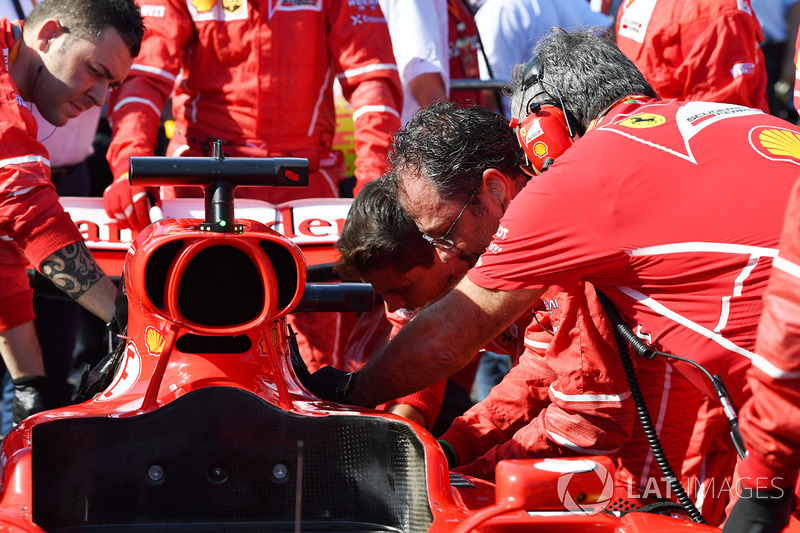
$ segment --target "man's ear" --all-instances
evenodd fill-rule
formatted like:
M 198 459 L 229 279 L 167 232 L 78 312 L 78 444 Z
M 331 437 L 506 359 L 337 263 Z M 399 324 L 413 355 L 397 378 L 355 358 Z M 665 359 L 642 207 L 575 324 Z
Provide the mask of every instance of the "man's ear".
M 514 180 L 498 169 L 490 168 L 484 171 L 483 176 L 483 183 L 489 195 L 495 198 L 505 208 L 513 197 L 514 191 Z
M 65 33 L 66 29 L 58 19 L 51 18 L 44 21 L 37 32 L 37 47 L 42 52 L 48 51 L 52 41 Z

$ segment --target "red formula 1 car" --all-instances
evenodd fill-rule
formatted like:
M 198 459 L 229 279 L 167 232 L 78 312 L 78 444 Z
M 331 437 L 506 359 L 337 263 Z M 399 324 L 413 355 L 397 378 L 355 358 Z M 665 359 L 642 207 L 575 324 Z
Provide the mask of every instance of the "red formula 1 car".
M 200 184 L 205 189 L 204 218 L 167 218 L 149 226 L 133 240 L 124 256 L 124 297 L 118 311 L 127 327 L 117 352 L 97 371 L 97 393 L 85 402 L 31 416 L 12 430 L 3 442 L 1 462 L 0 523 L 1 531 L 182 531 L 449 532 L 587 531 L 608 532 L 713 531 L 692 522 L 644 513 L 615 514 L 602 512 L 611 495 L 613 466 L 608 458 L 507 461 L 498 466 L 496 484 L 451 473 L 437 441 L 419 425 L 386 413 L 325 402 L 307 392 L 297 375 L 303 369 L 285 318 L 289 312 L 342 306 L 350 310 L 372 305 L 372 295 L 359 286 L 308 283 L 307 256 L 330 262 L 336 216 L 298 217 L 302 202 L 268 224 L 234 216 L 233 190 L 236 184 L 301 185 L 307 178 L 307 162 L 295 159 L 226 159 L 219 153 L 210 158 L 132 158 L 130 180 L 137 184 Z M 103 261 L 102 249 L 128 248 L 123 236 L 92 247 Z M 89 220 L 78 223 L 90 238 L 95 228 Z M 329 209 L 347 208 L 347 201 L 332 201 Z M 282 234 L 269 227 L 282 224 Z M 317 244 L 324 233 L 328 245 Z

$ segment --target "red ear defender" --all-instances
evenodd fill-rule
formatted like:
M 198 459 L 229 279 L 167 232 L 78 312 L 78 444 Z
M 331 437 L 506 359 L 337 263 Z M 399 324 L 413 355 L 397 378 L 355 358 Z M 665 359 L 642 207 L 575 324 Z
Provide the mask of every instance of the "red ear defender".
M 550 164 L 574 143 L 575 138 L 571 136 L 565 115 L 559 107 L 551 105 L 536 105 L 531 108 L 530 113 L 522 122 L 515 118 L 511 120 L 509 125 L 516 130 L 518 141 L 523 149 L 531 166 L 539 173 L 543 172 Z

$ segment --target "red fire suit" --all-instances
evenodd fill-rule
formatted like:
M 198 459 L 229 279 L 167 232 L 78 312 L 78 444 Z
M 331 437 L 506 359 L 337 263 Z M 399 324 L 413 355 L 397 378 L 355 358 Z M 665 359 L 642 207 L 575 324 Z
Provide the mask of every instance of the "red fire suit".
M 625 0 L 620 6 L 616 23 L 618 48 L 631 59 L 662 98 L 712 101 L 738 104 L 769 111 L 766 93 L 766 69 L 760 44 L 763 40 L 761 29 L 748 0 Z
M 794 486 L 800 467 L 800 181 L 790 195 L 778 256 L 774 260 L 769 282 L 763 298 L 764 308 L 758 331 L 756 352 L 771 364 L 774 371 L 767 365 L 752 366 L 748 374 L 748 379 L 753 395 L 740 411 L 740 427 L 749 455 L 740 465 L 737 473 L 743 486 L 754 489 L 786 489 Z
M 400 127 L 401 88 L 388 30 L 377 0 L 139 0 L 147 28 L 141 50 L 121 88 L 113 92 L 108 103 L 114 135 L 107 156 L 116 180 L 128 171 L 128 157 L 153 154 L 163 106 L 173 90 L 172 110 L 176 126 L 166 155 L 208 156 L 214 139 L 221 139 L 226 157 L 264 157 L 287 156 L 308 158 L 311 172 L 309 188 L 239 187 L 236 196 L 260 199 L 276 203 L 305 197 L 336 197 L 344 174 L 343 155 L 331 149 L 335 125 L 333 83 L 336 78 L 353 107 L 357 181 L 361 184 L 382 175 L 391 135 Z M 301 350 L 312 371 L 338 359 L 352 315 L 317 313 L 291 316 Z M 163 197 L 200 195 L 199 188 L 162 188 Z
M 493 481 L 496 463 L 503 459 L 574 456 L 595 454 L 612 456 L 618 465 L 615 480 L 616 498 L 626 500 L 617 509 L 638 507 L 654 498 L 668 498 L 667 489 L 634 411 L 633 403 L 617 347 L 612 340 L 611 326 L 591 286 L 587 285 L 573 295 L 555 290 L 548 291 L 537 305 L 536 318 L 526 330 L 524 354 L 499 385 L 494 387 L 488 397 L 459 418 L 441 438 L 453 446 L 460 465 L 455 471 Z M 662 359 L 647 360 L 636 357 L 634 361 L 642 391 L 664 448 L 673 460 L 680 459 L 688 447 L 692 426 L 687 415 L 699 403 L 701 394 L 688 381 L 673 373 Z
M 277 202 L 306 197 L 336 197 L 343 167 L 341 155 L 330 150 L 335 126 L 333 83 L 336 77 L 354 110 L 356 173 L 359 184 L 381 176 L 391 135 L 398 129 L 402 92 L 386 24 L 376 0 L 354 1 L 338 0 L 140 0 L 147 29 L 141 49 L 124 84 L 109 99 L 109 114 L 113 127 L 113 139 L 107 154 L 115 179 L 127 172 L 129 156 L 154 154 L 162 108 L 174 89 L 172 108 L 176 126 L 166 155 L 209 155 L 212 141 L 222 139 L 225 156 L 288 156 L 308 158 L 312 173 L 310 187 L 289 189 L 245 188 L 236 191 L 242 196 Z
M 37 140 L 38 123 L 21 97 L 8 71 L 8 64 L 13 64 L 21 37 L 21 27 L 5 19 L 0 19 L 0 47 L 9 63 L 0 62 L 0 141 L 2 148 L 0 155 L 0 331 L 5 331 L 34 319 L 33 292 L 30 287 L 27 274 L 28 263 L 38 268 L 42 261 L 59 249 L 83 239 L 69 215 L 62 208 L 56 191 L 50 180 L 50 165 L 48 152 Z

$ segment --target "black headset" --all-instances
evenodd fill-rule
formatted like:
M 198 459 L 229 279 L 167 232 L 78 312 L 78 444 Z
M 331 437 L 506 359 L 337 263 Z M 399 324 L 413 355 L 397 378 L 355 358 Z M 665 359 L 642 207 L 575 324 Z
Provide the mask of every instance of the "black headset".
M 539 173 L 547 169 L 551 163 L 573 144 L 582 131 L 579 123 L 564 105 L 562 96 L 557 87 L 543 80 L 543 65 L 538 55 L 532 57 L 525 66 L 521 88 L 523 95 L 538 83 L 540 90 L 536 95 L 544 93 L 552 100 L 558 101 L 558 105 L 540 104 L 531 97 L 525 106 L 525 118 L 521 120 L 516 118 L 512 119 L 509 125 L 516 130 L 518 141 L 530 165 Z M 549 87 L 555 93 L 554 97 L 545 86 Z M 519 115 L 523 114 L 521 108 Z

